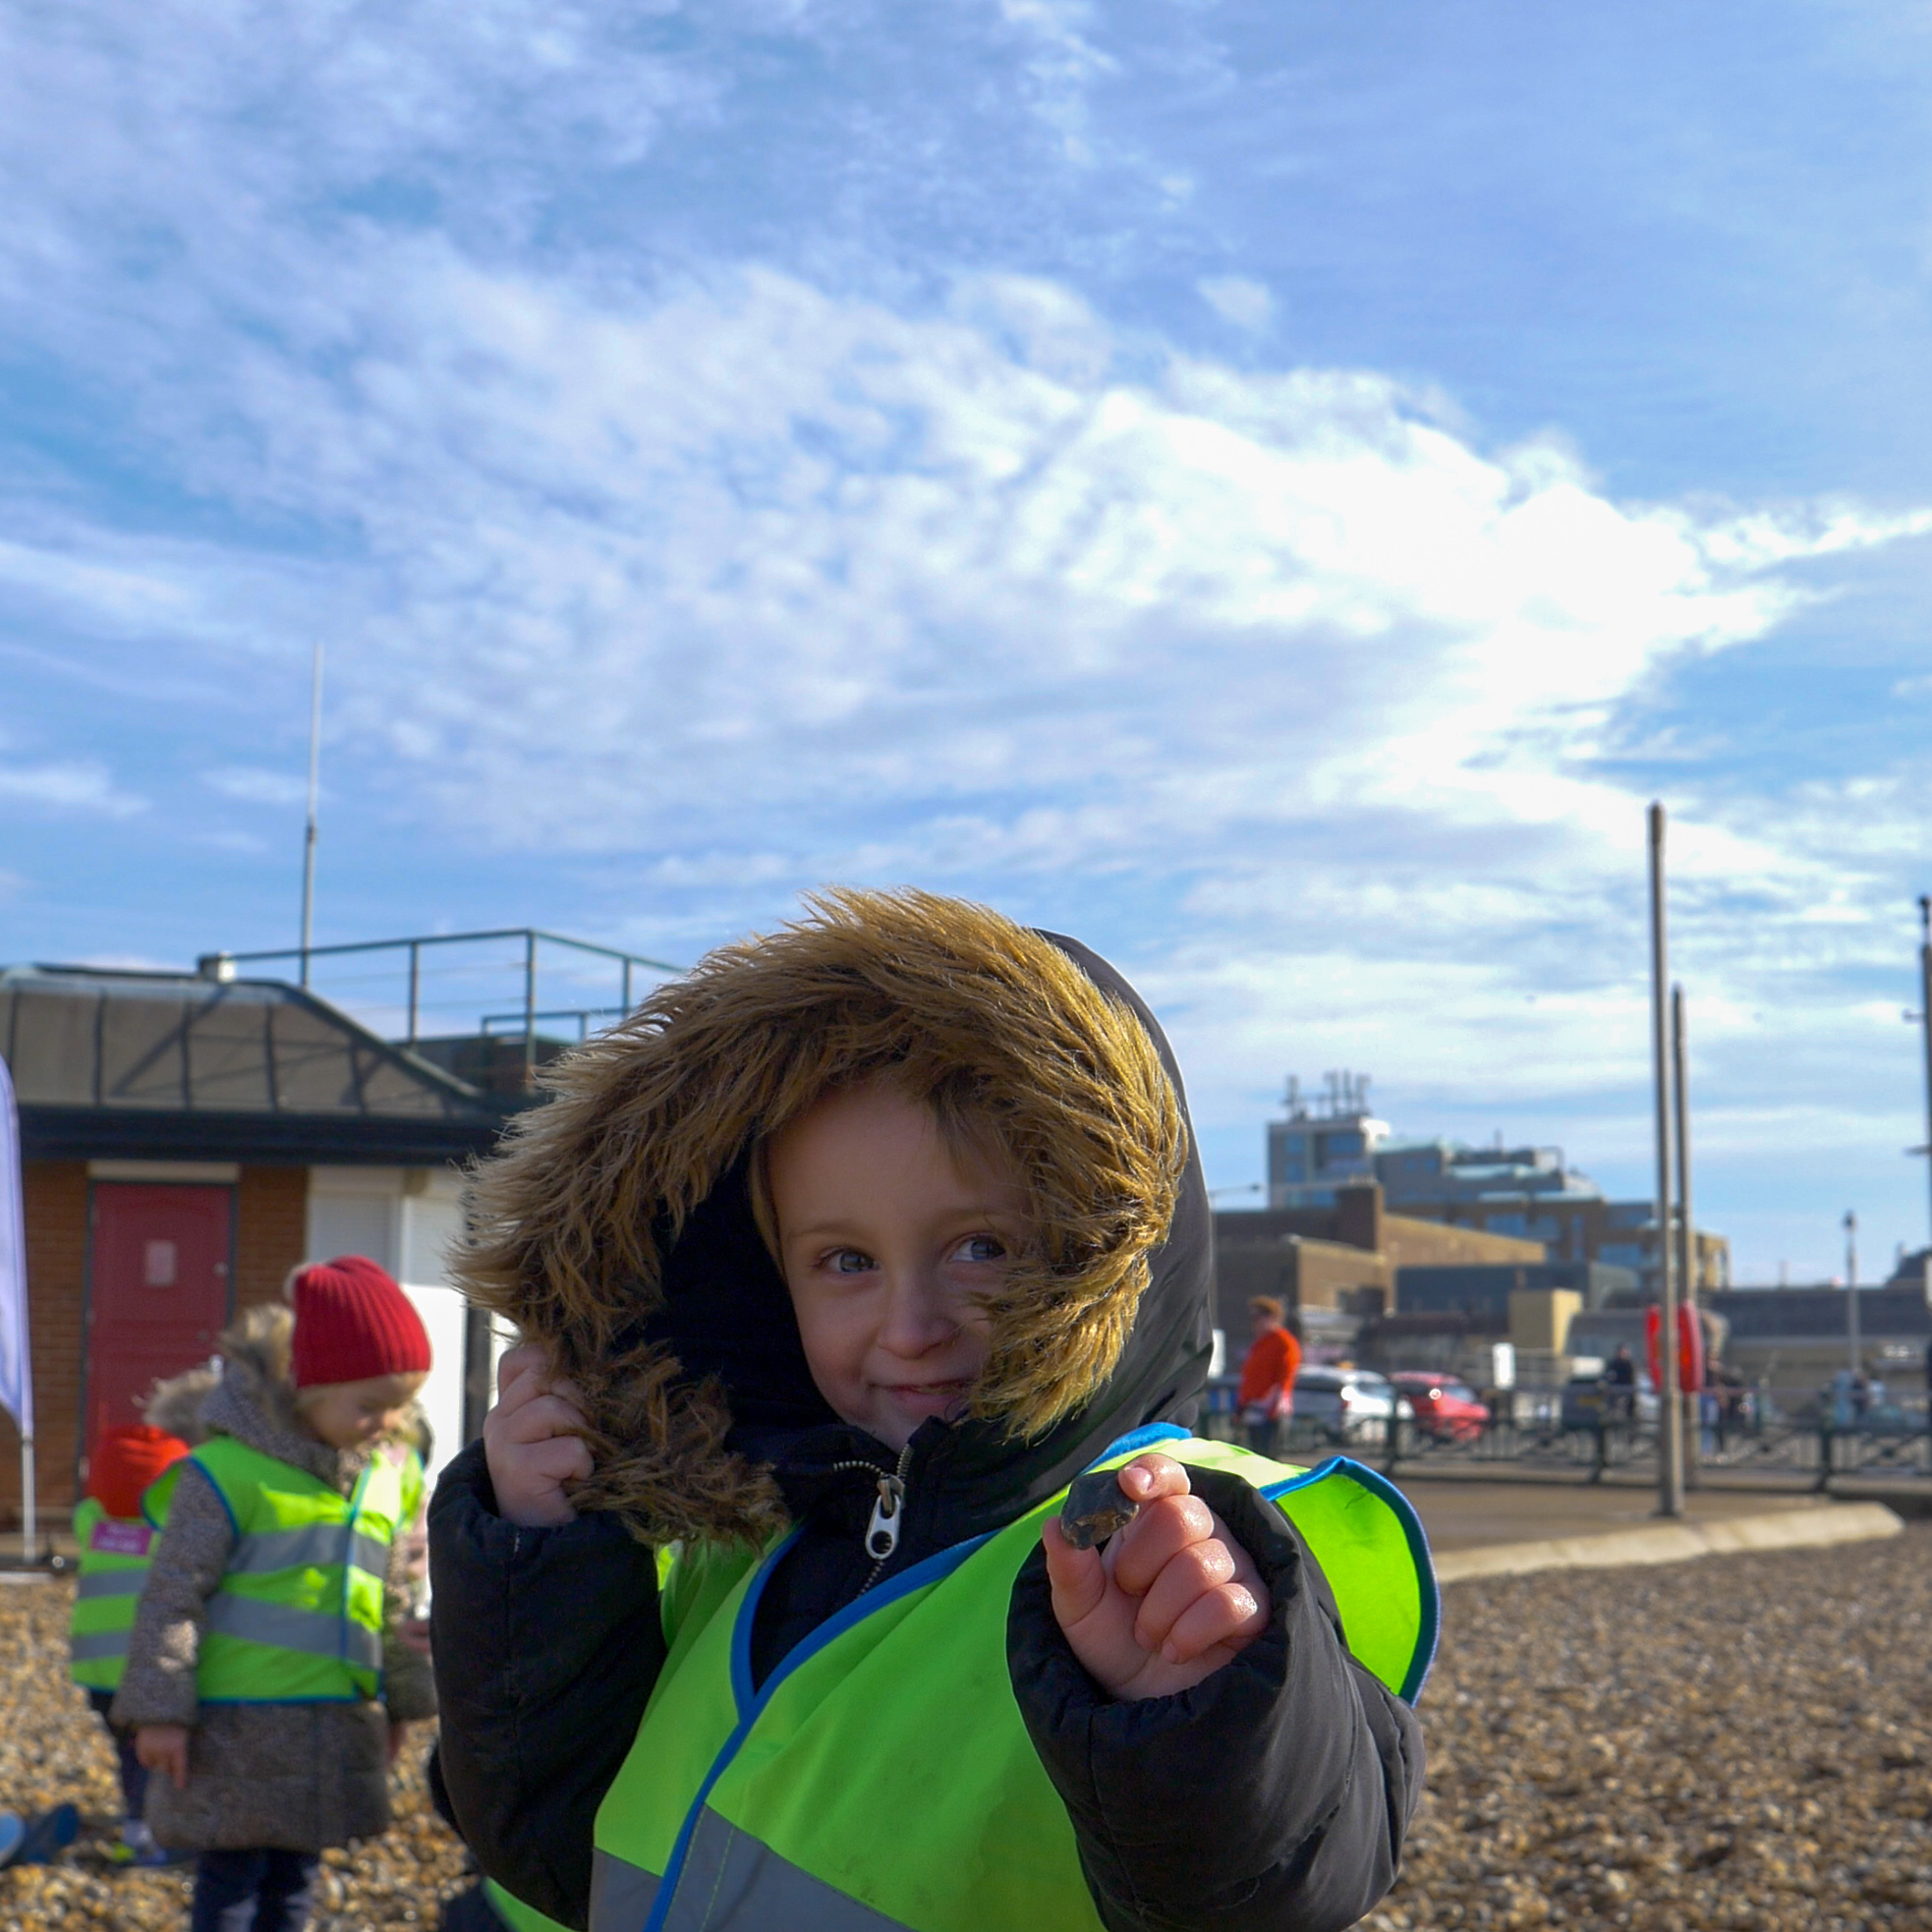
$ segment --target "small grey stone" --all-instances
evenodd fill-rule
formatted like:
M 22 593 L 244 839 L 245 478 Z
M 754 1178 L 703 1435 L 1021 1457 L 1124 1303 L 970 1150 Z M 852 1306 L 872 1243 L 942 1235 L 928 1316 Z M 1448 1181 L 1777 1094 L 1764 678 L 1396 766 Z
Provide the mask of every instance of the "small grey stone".
M 1083 1550 L 1101 1546 L 1134 1519 L 1140 1506 L 1120 1489 L 1116 1468 L 1088 1472 L 1076 1478 L 1070 1486 L 1060 1515 L 1061 1529 L 1072 1547 Z

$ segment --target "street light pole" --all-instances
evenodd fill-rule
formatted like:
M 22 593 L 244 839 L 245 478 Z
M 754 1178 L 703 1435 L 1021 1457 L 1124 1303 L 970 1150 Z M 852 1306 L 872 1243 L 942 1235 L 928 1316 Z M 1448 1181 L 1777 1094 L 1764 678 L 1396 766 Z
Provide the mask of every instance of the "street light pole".
M 1656 1165 L 1655 1225 L 1661 1307 L 1659 1417 L 1659 1515 L 1670 1518 L 1683 1515 L 1682 1411 L 1677 1392 L 1676 1290 L 1672 1222 L 1672 1112 L 1667 1009 L 1667 946 L 1664 864 L 1665 811 L 1660 802 L 1650 805 L 1648 819 L 1653 1086 L 1655 1107 Z

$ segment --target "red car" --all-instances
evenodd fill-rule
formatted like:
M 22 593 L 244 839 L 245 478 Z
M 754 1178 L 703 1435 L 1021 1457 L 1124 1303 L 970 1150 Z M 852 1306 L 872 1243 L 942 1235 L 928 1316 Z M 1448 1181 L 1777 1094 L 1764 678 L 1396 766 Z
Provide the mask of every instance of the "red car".
M 1421 1432 L 1456 1441 L 1470 1441 L 1478 1438 L 1491 1419 L 1490 1410 L 1465 1383 L 1456 1378 L 1424 1371 L 1405 1371 L 1392 1374 L 1390 1380 L 1410 1404 L 1414 1412 L 1416 1428 Z

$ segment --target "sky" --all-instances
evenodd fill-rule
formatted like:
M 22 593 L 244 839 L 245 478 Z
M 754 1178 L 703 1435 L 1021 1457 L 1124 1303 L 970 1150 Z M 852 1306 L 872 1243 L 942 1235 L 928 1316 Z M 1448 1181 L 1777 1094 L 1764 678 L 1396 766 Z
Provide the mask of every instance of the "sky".
M 1674 966 L 1689 1000 L 1698 1219 L 1731 1235 L 1741 1279 L 1839 1273 L 1842 1215 L 1858 1213 L 1864 1279 L 1928 1238 L 1914 904 L 1931 885 L 1925 739 L 1932 717 L 1932 15 L 1919 5 L 1295 0 L 712 0 L 0 5 L 0 959 L 170 964 L 297 938 L 312 648 L 326 646 L 317 941 L 536 924 L 676 963 L 791 915 L 814 885 L 921 883 L 1081 937 L 1134 975 L 1177 1043 L 1213 1187 L 1247 1203 L 1285 1076 L 1355 1068 L 1398 1132 L 1551 1144 L 1619 1196 L 1650 1188 L 1644 809 L 1667 804 Z M 324 987 L 381 1018 L 397 994 L 361 963 Z M 559 973 L 545 999 L 607 997 Z

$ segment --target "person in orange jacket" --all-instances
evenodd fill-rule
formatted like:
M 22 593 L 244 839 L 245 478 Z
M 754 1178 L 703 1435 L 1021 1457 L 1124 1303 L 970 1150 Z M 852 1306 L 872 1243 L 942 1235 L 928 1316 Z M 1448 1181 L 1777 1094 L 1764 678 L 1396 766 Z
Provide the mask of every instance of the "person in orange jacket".
M 1266 1295 L 1250 1300 L 1253 1340 L 1244 1363 L 1237 1398 L 1250 1448 L 1262 1454 L 1273 1454 L 1278 1429 L 1291 1414 L 1294 1383 L 1301 1361 L 1300 1342 L 1285 1325 L 1282 1303 Z

